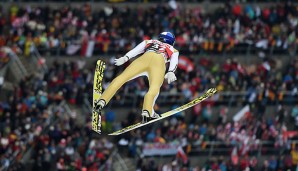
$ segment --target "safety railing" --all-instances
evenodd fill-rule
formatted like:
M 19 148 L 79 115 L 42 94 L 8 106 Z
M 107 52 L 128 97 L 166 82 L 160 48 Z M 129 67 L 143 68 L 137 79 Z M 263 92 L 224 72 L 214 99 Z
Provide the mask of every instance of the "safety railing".
M 224 91 L 216 93 L 213 97 L 212 97 L 206 100 L 211 100 L 217 104 L 220 105 L 235 106 L 240 105 L 243 103 L 248 103 L 248 99 L 249 95 L 248 92 L 243 92 Z M 138 103 L 138 102 L 142 101 L 144 97 L 140 94 L 128 93 L 124 93 L 117 96 L 121 98 L 116 98 L 110 101 L 110 102 L 107 107 L 124 106 L 130 106 L 137 107 Z M 172 105 L 183 104 L 188 102 L 192 99 L 186 99 L 183 93 L 177 93 L 173 94 L 165 92 L 161 92 L 158 97 L 156 102 L 160 105 Z M 267 98 L 267 105 L 275 105 L 279 103 L 286 104 L 294 105 L 294 104 L 298 103 L 298 94 L 288 91 L 283 91 L 285 92 L 280 92 L 278 93 L 283 93 L 283 99 L 278 99 L 278 96 L 275 96 L 273 100 L 268 97 L 264 97 Z M 87 108 L 91 109 L 91 100 L 92 98 L 88 95 L 86 93 L 85 98 L 85 104 L 90 107 Z
M 28 73 L 22 62 L 20 60 L 18 56 L 11 50 L 10 49 L 9 55 L 10 55 L 12 59 L 15 64 L 16 65 L 13 67 L 18 67 L 13 69 L 17 69 L 19 70 L 18 75 L 20 78 L 23 78 L 28 75 Z
M 215 156 L 229 156 L 235 147 L 239 150 L 243 147 L 243 144 L 241 143 L 230 144 L 225 142 L 219 141 L 206 141 L 199 144 L 192 144 L 191 146 L 191 150 L 188 155 L 191 156 L 204 156 L 208 157 Z M 260 140 L 257 145 L 253 144 L 246 144 L 247 149 L 247 153 L 244 153 L 251 156 L 262 157 L 260 156 L 275 155 L 281 155 L 284 151 L 288 151 L 291 150 L 291 144 L 297 144 L 298 140 L 288 140 L 288 142 L 281 145 L 276 148 L 277 147 L 275 142 L 273 141 L 264 141 Z M 139 146 L 138 151 L 139 155 L 141 155 L 143 146 Z M 236 153 L 240 155 L 242 154 L 240 153 Z
M 0 93 L 3 85 L 4 86 L 6 79 L 5 81 L 5 76 L 9 67 L 9 66 L 11 63 L 11 61 L 9 61 L 6 65 L 1 68 L 0 69 Z M 1 92 L 0 94 L 0 99 L 1 97 Z
M 39 62 L 42 58 L 41 53 L 40 55 L 39 51 L 34 43 L 32 43 L 31 48 L 32 50 L 30 54 L 32 58 L 35 65 L 39 67 L 40 67 L 41 70 L 44 74 L 48 69 L 47 64 L 45 63 Z
M 243 145 L 242 143 L 237 143 L 233 144 L 225 142 L 219 141 L 206 141 L 208 142 L 203 142 L 198 144 L 194 144 L 192 145 L 192 149 L 190 153 L 190 155 L 206 155 L 210 156 L 223 155 L 230 155 L 232 151 L 235 147 L 238 147 L 238 151 Z M 278 155 L 280 154 L 288 148 L 288 144 L 297 143 L 298 141 L 298 140 L 289 140 L 288 142 L 283 144 L 278 147 L 280 148 L 276 148 L 276 142 L 274 141 L 260 141 L 257 143 L 252 142 L 247 144 L 246 144 L 248 152 L 249 155 L 253 155 L 259 157 L 263 155 L 271 155 L 273 154 Z
M 212 42 L 213 44 L 213 48 L 203 48 L 200 44 L 196 50 L 190 50 L 190 45 L 187 44 L 182 46 L 176 45 L 176 48 L 179 49 L 180 53 L 184 55 L 219 55 L 223 55 L 223 56 L 232 54 L 235 55 L 241 54 L 242 55 L 248 55 L 246 56 L 258 54 L 260 52 L 262 52 L 269 56 L 276 55 L 284 54 L 292 56 L 294 56 L 297 54 L 298 48 L 289 48 L 285 49 L 281 47 L 272 46 L 266 49 L 256 47 L 255 44 L 250 44 L 242 43 L 230 48 L 226 48 L 224 47 L 220 49 L 218 47 L 220 43 L 227 44 L 224 42 Z M 66 52 L 66 48 L 57 47 L 53 48 L 47 48 L 37 47 L 37 48 L 41 54 L 45 54 L 45 55 L 54 57 L 63 56 L 69 56 Z M 104 50 L 100 48 L 95 48 L 93 52 L 93 55 L 110 55 L 118 53 L 122 54 L 126 53 L 129 49 L 121 48 L 117 50 L 115 50 L 114 46 L 115 45 L 111 44 L 107 46 L 108 48 Z M 105 43 L 97 43 L 96 42 L 95 47 L 100 47 Z M 74 54 L 70 55 L 71 56 L 80 55 L 80 51 L 79 51 Z

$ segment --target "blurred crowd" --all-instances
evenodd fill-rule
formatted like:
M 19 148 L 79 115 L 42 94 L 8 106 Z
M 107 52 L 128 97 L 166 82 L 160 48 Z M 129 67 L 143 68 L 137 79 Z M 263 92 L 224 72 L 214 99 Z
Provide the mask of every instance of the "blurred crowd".
M 196 59 L 189 55 L 188 59 L 193 65 L 193 69 L 189 70 L 185 70 L 179 63 L 176 75 L 178 79 L 171 85 L 164 83 L 161 88 L 161 92 L 170 95 L 175 95 L 180 94 L 177 100 L 181 99 L 190 100 L 198 97 L 200 93 L 211 87 L 216 87 L 220 91 L 231 91 L 240 93 L 242 96 L 237 97 L 238 102 L 248 103 L 252 104 L 258 102 L 262 102 L 256 104 L 262 107 L 266 107 L 266 104 L 277 104 L 283 101 L 293 105 L 297 101 L 298 83 L 298 60 L 294 58 L 287 63 L 276 58 L 265 58 L 257 62 L 250 62 L 240 61 L 236 58 L 223 60 L 222 62 L 214 62 L 218 59 L 206 58 L 202 58 Z M 142 77 L 129 82 L 119 91 L 125 94 L 136 94 L 141 96 L 144 95 L 148 87 L 147 80 Z M 113 58 L 107 62 L 105 74 L 104 88 L 106 88 L 111 81 L 124 68 L 115 67 L 113 64 Z M 217 97 L 216 95 L 214 98 L 218 98 L 222 100 L 226 96 Z M 125 65 L 129 65 L 128 61 Z
M 6 100 L 0 103 L 0 162 L 1 170 L 7 169 L 8 167 L 12 170 L 22 170 L 29 167 L 33 170 L 93 170 L 98 170 L 107 159 L 114 146 L 111 142 L 103 138 L 99 140 L 93 137 L 90 124 L 81 125 L 77 124 L 77 120 L 81 119 L 76 114 L 81 111 L 72 111 L 64 105 L 82 104 L 81 100 L 83 92 L 82 90 L 88 80 L 85 76 L 83 72 L 78 72 L 78 67 L 76 63 L 69 63 L 59 64 L 55 63 L 45 74 L 36 73 L 23 79 L 19 84 L 15 86 L 12 94 L 8 96 Z M 24 165 L 22 161 L 33 162 L 29 165 Z
M 215 63 L 210 59 L 200 58 L 194 67 L 193 71 L 189 72 L 178 69 L 177 74 L 178 81 L 170 85 L 164 83 L 160 92 L 168 92 L 174 95 L 178 93 L 182 94 L 181 98 L 190 100 L 198 96 L 202 92 L 210 87 L 216 86 L 219 91 L 231 91 L 246 92 L 243 96 L 235 100 L 238 105 L 248 104 L 252 110 L 246 112 L 242 119 L 235 121 L 228 120 L 228 115 L 231 115 L 228 105 L 224 105 L 217 110 L 213 109 L 214 106 L 219 104 L 223 97 L 216 97 L 207 102 L 196 105 L 189 114 L 179 113 L 174 117 L 163 121 L 159 128 L 147 127 L 125 135 L 119 139 L 119 143 L 123 143 L 133 156 L 136 155 L 138 146 L 142 148 L 142 144 L 150 142 L 155 143 L 168 143 L 181 140 L 186 141 L 185 148 L 191 151 L 198 151 L 210 150 L 209 141 L 222 142 L 215 147 L 226 149 L 228 154 L 233 158 L 233 163 L 226 163 L 225 167 L 231 167 L 236 170 L 240 167 L 248 167 L 259 168 L 260 164 L 266 170 L 270 170 L 296 168 L 297 164 L 297 154 L 295 145 L 292 144 L 292 140 L 298 140 L 298 132 L 296 131 L 298 127 L 298 103 L 297 99 L 298 75 L 298 61 L 294 59 L 288 63 L 283 63 L 275 59 L 265 58 L 258 63 L 250 63 L 238 62 L 237 59 L 228 59 L 222 63 Z M 139 78 L 124 85 L 119 92 L 120 95 L 114 101 L 121 99 L 121 94 L 126 93 L 143 95 L 147 88 L 146 79 Z M 249 155 L 255 156 L 260 148 L 262 148 L 261 153 L 265 155 L 273 154 L 274 158 L 285 162 L 277 166 L 273 169 L 268 167 L 268 161 L 273 159 L 264 160 L 264 164 L 259 163 L 250 167 L 250 162 L 245 164 L 241 163 L 253 160 L 256 158 L 242 158 Z M 128 115 L 127 119 L 115 124 L 113 119 L 104 119 L 109 127 L 113 127 L 117 130 L 140 121 L 139 115 L 136 110 L 132 110 Z M 109 83 L 119 70 L 107 61 L 104 87 L 107 87 Z M 269 116 L 265 116 L 269 104 L 273 104 L 277 106 Z M 152 161 L 144 162 L 143 169 L 152 170 Z M 212 160 L 205 164 L 210 168 L 213 165 L 219 166 L 221 162 Z M 115 117 L 113 112 L 108 112 L 105 117 L 113 118 Z M 157 104 L 154 109 L 158 113 L 163 113 Z M 278 158 L 278 152 L 284 152 L 283 158 Z M 171 107 L 173 108 L 179 107 L 179 103 Z M 275 151 L 270 153 L 270 149 L 279 149 Z M 184 165 L 175 164 L 179 167 Z M 114 128 L 107 128 L 110 130 Z M 173 160 L 174 163 L 178 161 Z
M 248 104 L 253 109 L 240 120 L 234 123 L 226 118 L 229 113 L 229 106 L 222 106 L 219 111 L 213 110 L 213 105 L 220 101 L 220 96 L 194 107 L 189 114 L 179 113 L 173 117 L 163 121 L 161 126 L 157 129 L 153 128 L 138 129 L 133 136 L 126 134 L 117 140 L 129 146 L 129 155 L 136 155 L 137 142 L 141 143 L 152 142 L 166 143 L 183 139 L 186 143 L 185 152 L 208 149 L 207 141 L 222 141 L 221 147 L 231 150 L 228 154 L 235 159 L 235 167 L 241 165 L 242 156 L 253 154 L 261 145 L 260 141 L 269 141 L 268 149 L 277 148 L 286 151 L 285 155 L 290 155 L 291 147 L 291 140 L 295 139 L 298 126 L 298 106 L 296 101 L 297 93 L 298 68 L 296 59 L 280 68 L 277 60 L 267 59 L 247 66 L 235 59 L 229 59 L 223 63 L 215 63 L 210 59 L 201 58 L 196 64 L 193 71 L 188 72 L 181 69 L 177 71 L 178 80 L 173 84 L 169 85 L 164 82 L 161 92 L 179 93 L 187 101 L 196 97 L 207 88 L 217 85 L 218 90 L 225 91 L 234 90 L 248 92 L 242 104 Z M 70 105 L 82 107 L 84 98 L 92 99 L 93 75 L 93 66 L 87 67 L 85 62 L 80 60 L 73 62 L 61 62 L 55 61 L 44 74 L 37 73 L 23 80 L 16 86 L 13 94 L 8 97 L 6 101 L 1 102 L 0 109 L 1 127 L 1 160 L 3 168 L 11 163 L 18 163 L 30 147 L 34 149 L 30 158 L 35 161 L 33 166 L 36 170 L 41 169 L 46 170 L 50 168 L 70 169 L 75 168 L 86 168 L 87 170 L 100 167 L 102 163 L 106 161 L 115 144 L 105 139 L 97 140 L 92 138 L 90 127 L 90 117 L 85 117 L 87 124 L 79 126 L 75 123 L 79 119 L 80 111 L 68 112 L 61 103 L 65 102 Z M 130 112 L 128 118 L 119 123 L 115 122 L 115 112 L 109 110 L 102 117 L 103 131 L 108 132 L 130 125 L 140 120 L 137 110 Z M 124 85 L 117 94 L 120 100 L 123 94 L 135 94 L 141 96 L 147 89 L 146 79 L 138 78 Z M 107 87 L 109 83 L 123 68 L 114 66 L 110 61 L 114 59 L 108 59 L 103 87 Z M 265 118 L 265 112 L 270 102 L 274 104 L 279 104 L 275 113 Z M 291 108 L 281 105 L 286 98 L 290 99 L 287 104 Z M 159 113 L 164 112 L 156 105 L 154 110 Z M 214 161 L 211 161 L 205 165 L 213 165 Z M 16 168 L 25 166 L 14 164 Z M 178 103 L 171 108 L 179 107 Z M 291 92 L 286 97 L 285 92 Z M 118 101 L 117 97 L 112 101 Z M 181 167 L 177 161 L 177 167 Z M 266 149 L 263 143 L 262 148 Z
M 218 157 L 212 157 L 205 162 L 202 166 L 189 167 L 187 166 L 179 166 L 177 162 L 177 161 L 174 160 L 164 165 L 159 166 L 158 169 L 164 171 L 172 169 L 172 170 L 176 170 L 189 171 L 187 170 L 196 171 L 207 171 L 211 170 L 214 171 L 218 170 L 223 171 L 237 171 L 241 170 L 246 171 L 264 171 L 262 170 L 269 171 L 296 171 L 298 167 L 297 167 L 291 163 L 293 163 L 291 157 L 293 156 L 289 153 L 287 153 L 280 156 L 274 155 L 269 156 L 265 158 L 261 161 L 255 156 L 250 157 L 248 156 L 242 157 L 244 158 L 239 159 L 238 163 L 236 164 L 232 161 L 222 156 Z M 294 149 L 291 153 L 297 155 L 298 153 L 298 149 Z M 149 165 L 149 162 L 145 163 Z
M 141 164 L 137 167 L 143 171 L 155 170 L 159 169 L 165 171 L 172 169 L 185 170 L 192 169 L 196 171 L 220 170 L 224 171 L 231 170 L 259 170 L 278 171 L 291 170 L 295 171 L 298 167 L 298 136 L 297 125 L 293 128 L 295 117 L 297 122 L 297 113 L 298 105 L 288 108 L 282 106 L 278 106 L 275 113 L 271 113 L 270 116 L 259 118 L 257 109 L 252 109 L 246 113 L 240 120 L 232 121 L 227 119 L 227 115 L 229 111 L 227 107 L 223 106 L 218 111 L 213 109 L 209 102 L 200 106 L 202 109 L 196 117 L 189 117 L 189 115 L 196 115 L 195 107 L 190 113 L 179 113 L 174 116 L 162 121 L 158 127 L 150 126 L 132 132 L 119 138 L 119 144 L 130 150 L 129 154 L 133 156 L 138 156 L 138 149 L 142 150 L 144 144 L 148 143 L 157 144 L 167 144 L 175 142 L 181 144 L 188 159 L 184 161 L 178 156 L 174 157 L 170 163 L 163 163 L 152 160 L 153 156 L 139 159 Z M 118 129 L 140 121 L 136 112 L 132 111 L 128 115 L 127 119 L 121 122 L 121 126 L 117 125 Z M 203 164 L 195 157 L 190 157 L 195 155 L 204 156 L 215 156 L 210 158 Z M 208 112 L 212 120 L 205 120 L 204 114 Z M 226 156 L 219 158 L 215 157 L 221 155 Z M 261 156 L 262 160 L 256 158 Z
M 143 164 L 138 168 L 143 171 L 155 170 L 162 171 L 176 170 L 183 171 L 218 171 L 216 170 L 225 171 L 264 171 L 262 170 L 269 171 L 296 171 L 297 167 L 292 165 L 291 154 L 287 153 L 280 156 L 272 155 L 265 158 L 261 160 L 255 156 L 252 157 L 246 156 L 240 159 L 237 165 L 236 165 L 229 159 L 223 156 L 217 157 L 212 157 L 205 162 L 202 166 L 195 166 L 191 167 L 187 166 L 189 164 L 179 165 L 178 161 L 174 159 L 170 162 L 160 165 L 155 161 L 151 159 L 140 159 L 139 162 Z M 294 149 L 291 153 L 298 154 L 298 149 Z
M 164 30 L 172 31 L 176 36 L 176 46 L 194 67 L 186 70 L 179 64 L 177 72 L 177 81 L 169 85 L 164 83 L 160 91 L 173 95 L 178 95 L 184 102 L 197 97 L 208 88 L 215 87 L 220 91 L 235 91 L 246 94 L 235 100 L 239 106 L 246 104 L 252 108 L 238 121 L 228 120 L 229 106 L 221 106 L 217 112 L 212 107 L 226 96 L 214 96 L 211 101 L 195 106 L 188 115 L 183 112 L 161 122 L 159 129 L 153 125 L 133 132 L 134 137 L 129 133 L 118 137 L 118 147 L 127 145 L 128 155 L 137 156 L 137 147 L 147 142 L 156 143 L 182 142 L 184 152 L 190 156 L 191 152 L 202 151 L 210 148 L 210 141 L 222 142 L 215 147 L 225 148 L 231 159 L 212 158 L 206 162 L 204 166 L 199 166 L 193 170 L 244 170 L 248 167 L 253 170 L 260 166 L 265 170 L 284 170 L 297 168 L 298 156 L 297 147 L 291 140 L 297 140 L 298 120 L 298 60 L 294 58 L 287 64 L 276 58 L 263 57 L 261 62 L 248 63 L 235 59 L 226 59 L 220 63 L 211 58 L 193 58 L 191 54 L 198 54 L 201 50 L 216 52 L 230 51 L 237 47 L 246 47 L 250 46 L 262 49 L 276 48 L 295 53 L 297 49 L 298 8 L 289 1 L 268 7 L 232 5 L 228 3 L 210 13 L 200 8 L 184 9 L 179 4 L 173 3 L 154 6 L 147 9 L 143 8 L 134 9 L 130 8 L 106 7 L 94 10 L 88 3 L 78 8 L 66 6 L 58 9 L 46 7 L 19 7 L 14 5 L 7 9 L 0 8 L 0 47 L 9 46 L 18 54 L 29 56 L 35 46 L 43 54 L 48 52 L 52 54 L 67 55 L 78 54 L 89 57 L 95 54 L 112 53 L 116 55 L 108 60 L 105 73 L 104 88 L 108 86 L 110 82 L 124 67 L 115 67 L 112 62 L 114 58 L 124 54 L 144 39 L 153 38 Z M 0 170 L 12 165 L 16 171 L 25 167 L 20 160 L 28 158 L 34 161 L 32 165 L 32 170 L 98 170 L 107 160 L 115 145 L 104 137 L 99 140 L 92 137 L 89 116 L 83 119 L 87 124 L 79 125 L 75 122 L 81 120 L 79 111 L 70 111 L 65 108 L 66 104 L 82 107 L 85 97 L 91 101 L 92 95 L 94 66 L 88 67 L 81 61 L 60 63 L 56 61 L 45 73 L 37 73 L 22 80 L 14 89 L 13 93 L 0 103 Z M 113 110 L 103 114 L 102 125 L 106 132 L 122 128 L 140 120 L 139 114 L 133 109 L 121 123 L 116 123 Z M 137 167 L 146 170 L 156 170 L 158 166 L 162 170 L 191 168 L 188 160 L 184 161 L 178 157 L 170 163 L 161 166 L 140 157 Z M 147 79 L 137 78 L 121 88 L 114 101 L 121 99 L 123 94 L 134 94 L 142 97 L 147 90 Z M 273 152 L 272 157 L 266 159 L 261 163 L 253 156 L 259 148 L 266 149 L 261 154 L 269 154 L 268 149 L 278 149 L 284 153 L 281 155 Z M 276 112 L 265 118 L 267 104 L 276 104 Z M 161 110 L 156 104 L 155 111 L 162 114 Z M 6 59 L 2 54 L 0 64 Z M 262 145 L 261 141 L 270 142 Z M 179 107 L 179 103 L 171 108 Z M 286 108 L 283 104 L 291 106 Z
M 166 30 L 173 32 L 176 36 L 176 47 L 185 54 L 197 54 L 203 51 L 221 52 L 233 50 L 235 47 L 239 47 L 244 53 L 248 46 L 260 49 L 278 49 L 283 52 L 288 51 L 292 54 L 295 54 L 297 50 L 297 29 L 298 17 L 297 6 L 288 1 L 262 8 L 257 5 L 248 5 L 242 6 L 234 3 L 234 5 L 227 3 L 215 10 L 207 11 L 203 8 L 198 7 L 192 8 L 183 8 L 179 3 L 171 2 L 158 5 L 146 8 L 141 7 L 136 9 L 128 7 L 122 8 L 114 6 L 105 6 L 100 9 L 92 9 L 91 4 L 86 4 L 79 7 L 74 7 L 66 6 L 61 8 L 55 9 L 48 7 L 33 7 L 27 6 L 21 7 L 14 5 L 7 9 L 0 8 L 0 46 L 7 45 L 11 47 L 16 46 L 22 47 L 24 55 L 29 55 L 33 44 L 42 52 L 48 52 L 54 55 L 68 55 L 79 54 L 82 56 L 89 56 L 106 53 L 123 53 L 130 49 L 140 42 L 144 39 L 156 38 L 159 33 Z

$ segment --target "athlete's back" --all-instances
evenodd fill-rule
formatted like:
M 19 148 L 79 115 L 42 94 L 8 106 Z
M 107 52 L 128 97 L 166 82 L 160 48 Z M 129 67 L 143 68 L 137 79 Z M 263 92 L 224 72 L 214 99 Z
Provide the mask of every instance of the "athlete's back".
M 158 40 L 146 40 L 145 43 L 146 43 L 144 52 L 146 53 L 147 52 L 153 52 L 161 54 L 167 59 L 171 58 L 172 54 L 177 51 L 173 46 L 166 43 L 162 42 Z

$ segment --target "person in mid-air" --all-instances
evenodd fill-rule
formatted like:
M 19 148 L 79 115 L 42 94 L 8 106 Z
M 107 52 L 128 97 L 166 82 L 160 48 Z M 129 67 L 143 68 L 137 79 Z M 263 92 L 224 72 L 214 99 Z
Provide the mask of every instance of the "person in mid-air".
M 115 60 L 115 65 L 119 66 L 123 64 L 132 58 L 138 55 L 143 54 L 135 60 L 118 76 L 114 79 L 103 93 L 100 98 L 96 107 L 99 112 L 103 107 L 107 105 L 116 92 L 122 85 L 128 81 L 143 75 L 147 76 L 149 81 L 149 89 L 144 98 L 142 113 L 142 123 L 145 123 L 152 119 L 155 119 L 161 117 L 159 114 L 155 113 L 153 107 L 157 98 L 159 94 L 161 85 L 163 84 L 164 78 L 168 80 L 168 84 L 176 80 L 175 71 L 177 67 L 178 63 L 178 59 L 179 53 L 173 46 L 175 42 L 175 37 L 172 33 L 168 32 L 161 32 L 159 36 L 158 40 L 145 40 L 138 45 L 133 49 L 128 52 L 125 56 Z M 166 62 L 171 62 L 167 71 L 166 70 Z

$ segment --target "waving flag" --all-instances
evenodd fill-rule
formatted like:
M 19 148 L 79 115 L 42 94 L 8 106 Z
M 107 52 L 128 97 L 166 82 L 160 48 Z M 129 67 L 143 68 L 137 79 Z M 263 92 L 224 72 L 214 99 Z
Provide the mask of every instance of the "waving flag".
M 177 150 L 176 158 L 177 157 L 178 158 L 182 158 L 182 159 L 184 163 L 187 163 L 188 159 L 188 158 L 186 154 L 181 146 L 179 146 Z
M 181 56 L 179 57 L 178 66 L 179 68 L 188 72 L 190 72 L 194 70 L 194 63 L 186 57 L 185 56 Z

